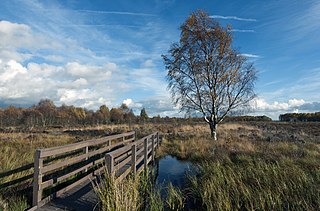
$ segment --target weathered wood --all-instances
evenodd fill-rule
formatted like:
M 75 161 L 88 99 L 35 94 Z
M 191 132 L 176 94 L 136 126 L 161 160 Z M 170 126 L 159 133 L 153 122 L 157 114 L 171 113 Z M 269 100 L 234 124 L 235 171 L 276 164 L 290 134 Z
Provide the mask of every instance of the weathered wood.
M 41 187 L 42 179 L 41 169 L 43 166 L 43 160 L 44 159 L 40 158 L 41 150 L 37 149 L 34 156 L 34 173 L 33 192 L 33 200 L 32 205 L 34 206 L 38 206 L 39 203 L 42 199 L 42 189 L 39 187 Z
M 53 195 L 56 195 L 58 197 L 62 195 L 64 193 L 82 183 L 93 177 L 93 176 L 89 174 L 89 175 L 86 176 L 67 186 L 63 188 L 56 192 L 57 193 Z
M 2 178 L 13 175 L 14 174 L 20 173 L 20 172 L 28 170 L 32 168 L 34 168 L 34 163 L 30 163 L 30 164 L 25 165 L 15 169 L 4 172 L 1 172 L 0 174 L 0 178 Z
M 130 136 L 134 135 L 135 132 L 134 131 L 130 132 L 116 135 L 109 136 L 97 139 L 90 140 L 78 143 L 71 144 L 67 145 L 44 149 L 41 150 L 41 158 L 60 154 L 76 150 L 88 146 L 94 146 L 106 143 L 110 140 L 121 138 L 126 136 Z
M 137 166 L 138 165 L 144 160 L 144 155 L 140 157 L 139 157 L 136 162 Z
M 137 157 L 136 152 L 136 144 L 133 144 L 131 148 L 131 169 L 134 175 L 135 173 L 136 175 L 136 161 Z
M 129 145 L 127 145 L 123 147 L 113 151 L 108 154 L 110 154 L 114 157 L 117 157 L 122 154 L 125 153 L 131 149 L 131 146 Z
M 152 158 L 152 161 L 154 161 L 155 157 L 155 136 L 152 136 L 152 156 L 151 154 Z
M 116 170 L 122 173 L 118 177 L 120 180 L 126 177 L 132 170 L 133 174 L 138 173 L 147 168 L 149 162 L 155 158 L 155 149 L 158 145 L 159 138 L 159 133 L 154 133 L 134 142 L 135 138 L 135 132 L 130 132 L 128 133 L 116 135 L 69 145 L 61 147 L 57 147 L 50 149 L 37 150 L 35 154 L 35 161 L 34 194 L 33 205 L 40 207 L 43 202 L 50 200 L 53 196 L 57 196 L 67 191 L 88 179 L 92 178 L 95 173 L 99 173 L 106 169 L 109 174 L 115 174 Z M 43 189 L 53 186 L 71 177 L 84 170 L 86 171 L 90 168 L 103 163 L 104 161 L 105 165 L 98 168 L 88 175 L 85 176 L 73 183 L 55 192 L 49 197 L 42 199 L 42 193 Z M 103 155 L 105 156 L 84 165 L 82 164 L 77 169 L 55 178 L 52 178 L 47 181 L 42 182 L 43 174 L 51 172 L 90 159 L 90 157 L 96 156 L 99 155 Z M 74 151 L 77 150 L 82 150 L 84 153 L 63 161 L 43 166 L 43 159 L 46 157 L 54 156 Z M 89 151 L 89 146 L 100 146 L 100 148 L 93 147 L 93 151 Z M 137 169 L 137 167 L 142 161 L 143 159 L 145 163 Z M 113 148 L 124 145 L 120 148 L 110 152 Z
M 89 152 L 89 148 L 87 145 L 84 149 L 84 152 L 87 156 L 85 160 L 88 160 L 89 158 L 88 154 Z M 86 167 L 85 172 L 87 172 L 88 168 L 87 169 Z
M 55 184 L 64 180 L 82 171 L 83 170 L 85 170 L 92 166 L 94 166 L 93 162 L 88 164 L 80 168 L 73 171 L 62 176 L 51 179 L 46 181 L 41 184 L 41 189 L 44 189 Z
M 34 177 L 34 174 L 30 174 L 25 176 L 24 176 L 20 178 L 9 181 L 5 183 L 0 184 L 0 189 L 6 188 L 10 186 L 15 185 L 28 180 Z
M 112 155 L 108 153 L 108 155 L 107 153 L 105 157 L 105 161 L 107 172 L 110 174 L 108 175 L 112 175 L 114 170 L 114 160 Z
M 115 171 L 120 170 L 120 169 L 131 161 L 131 156 L 128 156 L 128 157 L 119 163 L 115 166 L 114 165 L 114 169 Z
M 110 146 L 107 146 L 97 150 L 90 152 L 87 154 L 83 154 L 76 157 L 73 157 L 67 160 L 62 161 L 60 162 L 45 166 L 42 169 L 42 174 L 58 169 L 62 167 L 69 166 L 76 163 L 86 160 L 87 157 L 91 157 L 95 155 L 101 154 L 104 152 L 111 150 L 111 149 L 119 146 L 123 144 L 121 143 L 117 143 Z
M 121 180 L 120 181 L 124 179 L 131 171 L 131 168 L 127 168 L 117 179 L 117 180 Z
M 148 152 L 148 139 L 147 137 L 144 141 L 144 167 L 146 170 L 147 166 Z

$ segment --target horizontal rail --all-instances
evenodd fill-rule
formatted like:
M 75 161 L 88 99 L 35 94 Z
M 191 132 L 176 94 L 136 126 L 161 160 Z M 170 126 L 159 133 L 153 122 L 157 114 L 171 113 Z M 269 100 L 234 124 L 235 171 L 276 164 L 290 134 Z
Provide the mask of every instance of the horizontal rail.
M 31 169 L 34 167 L 34 164 L 32 163 L 25 165 L 17 168 L 15 169 L 0 173 L 0 179 L 5 177 L 10 176 L 14 174 L 15 174 Z
M 0 173 L 0 179 L 4 178 L 9 177 L 13 178 L 13 180 L 6 182 L 1 183 L 0 185 L 0 189 L 8 188 L 15 185 L 21 184 L 32 178 L 33 178 L 33 173 L 31 174 L 26 174 L 29 173 L 24 171 L 33 170 L 34 164 L 32 163 L 28 164 L 17 168 L 16 169 L 8 170 L 10 171 Z M 25 176 L 23 176 L 17 174 L 21 174 Z M 25 172 L 26 173 L 21 173 L 24 172 Z
M 4 183 L 0 184 L 0 189 L 6 188 L 20 183 L 33 178 L 33 174 L 28 174 L 30 175 L 27 175 L 17 179 Z
M 99 145 L 105 143 L 109 142 L 108 141 L 129 136 L 132 136 L 136 133 L 134 131 L 130 132 L 116 135 L 113 135 L 97 139 L 96 139 L 85 141 L 78 143 L 71 144 L 63 146 L 54 147 L 52 148 L 42 149 L 40 154 L 40 158 L 44 158 L 50 156 L 56 155 L 72 151 L 86 147 Z
M 139 167 L 137 171 L 140 171 L 141 167 L 142 166 L 146 168 L 149 163 L 154 160 L 154 153 L 156 148 L 159 144 L 160 139 L 158 133 L 153 133 L 136 141 L 121 148 L 113 151 L 106 154 L 105 161 L 109 175 L 115 174 L 114 175 L 118 176 L 117 180 L 121 180 L 125 178 L 131 171 L 136 172 L 136 167 L 144 160 L 144 164 Z M 117 175 L 118 172 L 121 175 Z
M 94 176 L 94 174 L 102 171 L 106 167 L 99 167 L 104 161 L 104 154 L 113 149 L 122 148 L 130 145 L 135 138 L 135 131 L 125 133 L 104 137 L 97 139 L 90 140 L 58 147 L 37 150 L 35 154 L 35 160 L 34 169 L 35 169 L 33 189 L 33 207 L 40 207 L 53 197 L 63 193 L 74 187 L 84 181 L 89 179 Z M 54 191 L 50 197 L 42 198 L 43 190 L 49 188 L 54 188 L 49 191 Z M 71 178 L 76 175 L 78 175 L 73 183 L 69 184 L 69 178 Z M 53 177 L 46 180 L 42 180 L 49 177 Z M 64 184 L 68 184 L 66 187 L 62 187 Z M 62 184 L 61 188 L 58 184 Z M 129 159 L 123 158 L 127 161 Z M 73 152 L 77 151 L 77 153 Z
M 113 148 L 123 145 L 123 142 L 119 142 L 121 143 L 112 144 L 114 145 L 104 147 L 95 151 L 92 151 L 86 154 L 82 154 L 76 157 L 71 158 L 67 160 L 57 163 L 52 164 L 50 165 L 44 166 L 40 172 L 41 173 L 43 174 L 59 168 L 71 165 L 79 162 L 84 160 L 85 159 L 102 153 L 110 150 Z

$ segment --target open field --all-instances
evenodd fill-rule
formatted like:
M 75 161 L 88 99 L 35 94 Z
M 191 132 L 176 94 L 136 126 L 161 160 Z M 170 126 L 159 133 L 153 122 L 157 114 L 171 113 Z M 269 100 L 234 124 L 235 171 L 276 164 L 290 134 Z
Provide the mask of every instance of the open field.
M 199 133 L 197 137 L 188 138 L 172 137 L 163 144 L 162 153 L 172 154 L 181 159 L 187 159 L 193 161 L 197 170 L 197 177 L 189 177 L 189 190 L 185 191 L 204 210 L 237 210 L 241 209 L 248 210 L 316 210 L 320 209 L 320 154 L 319 123 L 313 123 L 305 124 L 281 123 L 249 123 L 244 124 L 223 124 L 219 129 L 218 142 L 214 143 L 203 134 Z
M 158 158 L 168 153 L 180 159 L 191 160 L 195 165 L 198 173 L 197 177 L 189 177 L 189 190 L 184 190 L 188 196 L 194 200 L 204 210 L 262 209 L 267 210 L 273 209 L 316 210 L 320 208 L 320 123 L 290 123 L 268 122 L 243 122 L 241 123 L 226 123 L 218 126 L 218 142 L 213 142 L 210 137 L 209 127 L 205 124 L 152 124 L 130 125 L 109 125 L 87 128 L 50 129 L 43 131 L 18 132 L 17 130 L 2 130 L 0 137 L 0 173 L 13 169 L 32 162 L 34 149 L 63 145 L 109 134 L 113 134 L 131 130 L 136 130 L 138 138 L 153 132 L 158 131 L 164 134 L 165 140 L 158 152 Z M 0 204 L 9 204 L 3 195 L 0 199 Z M 25 200 L 15 200 L 22 206 L 26 207 Z M 15 179 L 9 177 L 5 180 Z

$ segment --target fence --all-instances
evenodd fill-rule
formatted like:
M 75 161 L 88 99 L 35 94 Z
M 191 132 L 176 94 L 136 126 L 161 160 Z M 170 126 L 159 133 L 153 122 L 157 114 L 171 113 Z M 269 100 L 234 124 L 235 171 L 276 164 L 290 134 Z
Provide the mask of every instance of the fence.
M 34 160 L 34 162 L 33 202 L 32 203 L 33 208 L 41 207 L 53 198 L 59 196 L 74 187 L 100 173 L 104 168 L 104 162 L 105 160 L 104 155 L 112 150 L 122 147 L 135 140 L 135 131 L 122 134 L 109 136 L 93 140 L 85 141 L 68 145 L 45 149 L 40 149 L 36 150 Z
M 0 173 L 0 182 L 3 181 L 0 185 L 0 191 L 6 191 L 6 189 L 7 189 L 15 187 L 15 189 L 20 189 L 18 190 L 25 189 L 29 187 L 30 187 L 31 181 L 33 177 L 33 169 L 34 165 L 35 164 L 32 163 L 25 165 L 15 169 L 5 172 Z
M 105 158 L 105 162 L 107 170 L 110 175 L 114 174 L 119 177 L 117 179 L 121 180 L 127 176 L 130 172 L 137 173 L 141 171 L 146 168 L 149 162 L 154 160 L 155 156 L 155 150 L 159 145 L 160 141 L 159 137 L 159 133 L 154 133 L 128 145 L 113 151 L 106 154 Z

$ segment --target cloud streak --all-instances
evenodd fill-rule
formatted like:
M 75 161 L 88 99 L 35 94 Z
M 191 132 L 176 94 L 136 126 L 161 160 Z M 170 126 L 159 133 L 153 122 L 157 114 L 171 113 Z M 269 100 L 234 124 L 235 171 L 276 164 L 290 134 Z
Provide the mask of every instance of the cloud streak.
M 244 29 L 231 29 L 230 31 L 234 32 L 247 33 L 255 33 L 255 30 L 249 29 L 248 30 Z
M 250 58 L 260 58 L 260 56 L 255 54 L 250 54 L 245 53 L 241 54 L 242 56 Z
M 235 16 L 228 16 L 214 15 L 209 16 L 214 19 L 218 19 L 231 20 L 244 21 L 251 22 L 255 22 L 258 20 L 251 18 L 242 18 Z
M 139 16 L 146 16 L 153 17 L 158 16 L 154 14 L 144 13 L 131 12 L 115 11 L 110 11 L 94 10 L 76 10 L 79 12 L 89 13 L 102 14 L 107 14 L 118 15 L 122 15 Z

